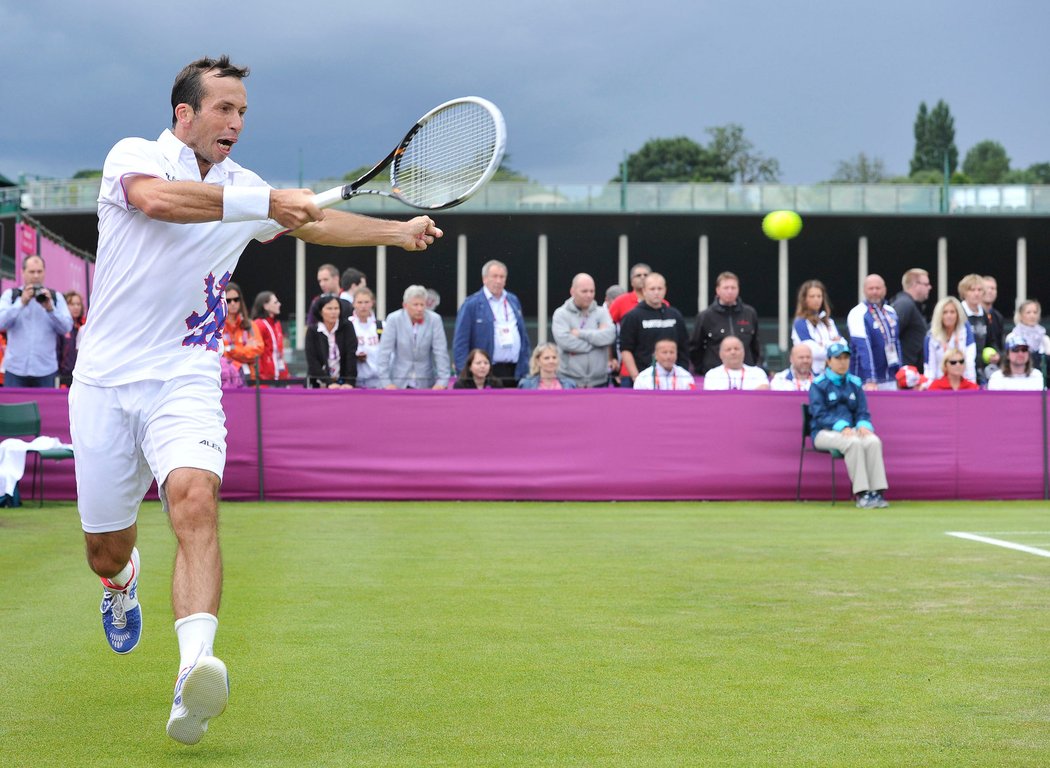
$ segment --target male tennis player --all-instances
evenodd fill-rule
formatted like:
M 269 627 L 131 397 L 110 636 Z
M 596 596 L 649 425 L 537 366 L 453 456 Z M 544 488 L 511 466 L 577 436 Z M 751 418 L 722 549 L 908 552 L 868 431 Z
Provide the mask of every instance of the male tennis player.
M 426 215 L 398 223 L 316 208 L 309 189 L 276 190 L 229 158 L 243 128 L 247 102 L 243 80 L 250 70 L 235 66 L 226 57 L 193 61 L 178 74 L 172 92 L 172 127 L 154 141 L 130 137 L 119 142 L 107 156 L 98 207 L 99 239 L 91 315 L 85 329 L 69 398 L 71 431 L 77 457 L 78 500 L 89 565 L 103 579 L 102 621 L 109 646 L 122 655 L 136 648 L 143 622 L 137 596 L 140 559 L 136 547 L 136 511 L 154 477 L 178 544 L 171 591 L 180 661 L 167 735 L 180 742 L 193 745 L 203 737 L 210 719 L 224 711 L 228 696 L 227 668 L 212 652 L 223 576 L 217 532 L 218 492 L 224 467 L 226 431 L 220 401 L 220 361 L 225 310 L 224 290 L 246 245 L 253 239 L 265 241 L 284 231 L 309 242 L 340 246 L 389 245 L 412 251 L 425 249 L 443 234 Z M 142 316 L 142 287 L 161 274 L 167 285 L 150 303 L 148 320 Z

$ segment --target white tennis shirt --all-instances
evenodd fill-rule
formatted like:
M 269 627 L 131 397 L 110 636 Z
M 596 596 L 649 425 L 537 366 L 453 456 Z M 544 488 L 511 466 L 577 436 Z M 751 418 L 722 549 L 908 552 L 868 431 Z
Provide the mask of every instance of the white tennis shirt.
M 112 386 L 149 379 L 166 380 L 185 374 L 207 375 L 219 382 L 222 330 L 226 315 L 224 290 L 245 247 L 253 238 L 264 242 L 283 230 L 274 220 L 180 224 L 153 220 L 128 203 L 124 183 L 129 176 L 142 175 L 177 181 L 200 181 L 200 172 L 193 151 L 166 129 L 155 142 L 131 137 L 117 143 L 106 158 L 98 203 L 99 235 L 95 277 L 73 378 L 96 386 Z M 211 168 L 204 182 L 224 186 L 269 186 L 258 176 L 227 158 Z

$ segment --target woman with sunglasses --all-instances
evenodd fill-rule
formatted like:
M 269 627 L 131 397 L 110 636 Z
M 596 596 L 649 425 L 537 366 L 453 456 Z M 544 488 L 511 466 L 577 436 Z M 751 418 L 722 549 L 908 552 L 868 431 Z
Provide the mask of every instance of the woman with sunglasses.
M 255 364 L 263 349 L 263 342 L 258 330 L 245 313 L 243 295 L 240 285 L 230 281 L 226 286 L 225 293 L 227 314 L 223 330 L 223 339 L 224 349 L 221 364 L 222 388 L 238 388 L 255 379 Z
M 952 349 L 945 354 L 942 364 L 943 375 L 930 383 L 928 390 L 948 390 L 955 391 L 976 390 L 980 389 L 978 385 L 964 376 L 966 361 L 965 355 L 959 350 Z

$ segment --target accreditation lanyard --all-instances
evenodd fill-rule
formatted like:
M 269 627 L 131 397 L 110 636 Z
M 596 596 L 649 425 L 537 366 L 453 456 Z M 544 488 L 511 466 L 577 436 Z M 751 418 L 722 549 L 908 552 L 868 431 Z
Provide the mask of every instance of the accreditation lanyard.
M 658 364 L 653 366 L 654 378 L 654 391 L 665 390 L 677 390 L 677 371 L 673 368 L 670 374 L 665 373 L 663 381 L 666 383 L 670 382 L 670 386 L 661 386 L 660 381 L 660 372 L 661 368 Z
M 735 381 L 734 378 L 727 367 L 723 364 L 723 369 L 726 375 L 730 391 L 731 390 L 743 390 L 744 374 L 744 370 L 741 368 L 739 381 Z
M 887 316 L 879 305 L 871 304 L 870 309 L 875 318 L 875 322 L 876 326 L 883 335 L 886 360 L 888 365 L 896 365 L 900 362 L 897 354 L 896 347 L 891 332 L 891 324 Z

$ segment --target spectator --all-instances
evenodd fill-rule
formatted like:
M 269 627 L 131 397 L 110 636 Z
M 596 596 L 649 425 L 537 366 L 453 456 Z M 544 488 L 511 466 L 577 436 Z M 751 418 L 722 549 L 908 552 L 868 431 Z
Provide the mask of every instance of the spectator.
M 808 391 L 814 379 L 813 364 L 813 347 L 806 343 L 797 343 L 791 348 L 788 368 L 775 374 L 770 383 L 770 389 L 776 391 Z M 825 353 L 826 348 L 822 346 L 820 352 Z
M 1044 383 L 1043 376 L 1040 370 L 1033 368 L 1029 347 L 1025 338 L 1012 332 L 1004 340 L 1007 357 L 1007 362 L 989 377 L 987 389 L 991 391 L 1020 391 L 1039 390 L 1043 389 Z
M 620 339 L 622 320 L 626 315 L 644 301 L 644 281 L 652 271 L 650 265 L 643 263 L 637 263 L 630 268 L 629 275 L 630 291 L 623 289 L 619 286 L 610 287 L 607 291 L 607 302 L 610 290 L 619 289 L 609 305 L 610 316 L 617 328 L 617 340 L 616 345 L 617 357 L 620 361 L 619 372 L 619 382 L 622 387 L 631 387 L 632 380 L 620 353 L 622 346 Z M 665 299 L 664 304 L 670 306 Z
M 831 309 L 825 286 L 821 281 L 813 279 L 804 282 L 799 288 L 795 318 L 792 329 L 792 345 L 804 343 L 811 349 L 812 373 L 818 375 L 824 371 L 827 346 L 834 341 L 841 341 L 841 336 L 831 316 Z
M 983 365 L 983 349 L 988 346 L 994 347 L 997 352 L 1001 351 L 1002 323 L 995 329 L 995 318 L 983 305 L 983 298 L 985 287 L 985 278 L 977 274 L 968 274 L 960 280 L 957 287 L 965 318 L 971 326 L 977 353 L 982 355 Z M 987 362 L 994 365 L 1000 362 L 999 355 L 992 355 Z M 984 383 L 986 379 L 983 372 L 979 370 L 978 384 Z
M 447 389 L 450 374 L 447 341 L 442 320 L 437 314 L 426 309 L 426 288 L 420 285 L 411 285 L 404 291 L 402 308 L 391 313 L 386 319 L 377 357 L 377 368 L 380 385 L 387 389 Z
M 923 358 L 924 362 L 923 375 L 930 381 L 936 378 L 942 369 L 942 362 L 948 350 L 957 350 L 964 354 L 966 364 L 963 373 L 966 378 L 976 383 L 976 349 L 973 332 L 969 323 L 964 320 L 964 310 L 958 299 L 949 295 L 936 304 L 933 313 L 931 326 L 924 343 Z
M 313 298 L 306 316 L 306 324 L 308 328 L 311 322 L 310 318 L 318 315 L 317 301 L 325 294 L 339 294 L 341 289 L 340 272 L 334 264 L 324 264 L 318 268 L 317 279 L 321 294 Z M 344 299 L 340 299 L 342 318 L 348 320 L 353 310 L 352 303 Z
M 1038 301 L 1031 299 L 1020 302 L 1014 317 L 1015 325 L 1011 333 L 1024 339 L 1029 349 L 1032 367 L 1037 370 L 1042 370 L 1042 363 L 1045 355 L 1050 353 L 1050 339 L 1047 335 L 1046 329 L 1040 323 L 1042 314 L 1041 305 Z
M 464 301 L 457 314 L 453 344 L 453 353 L 456 369 L 463 370 L 468 352 L 475 347 L 485 350 L 492 362 L 493 374 L 506 385 L 527 374 L 529 365 L 530 345 L 520 301 L 517 296 L 505 289 L 508 274 L 506 265 L 497 260 L 489 260 L 482 268 L 483 287 Z
M 256 378 L 255 364 L 265 347 L 257 326 L 245 315 L 243 292 L 238 284 L 231 281 L 227 283 L 225 290 L 226 318 L 223 329 L 223 356 L 220 362 L 221 379 L 223 388 L 239 388 Z
M 519 389 L 536 390 L 551 390 L 574 389 L 576 384 L 573 380 L 558 374 L 559 364 L 559 358 L 557 346 L 552 343 L 545 343 L 537 346 L 531 355 L 529 376 L 522 378 L 517 385 Z
M 630 267 L 629 278 L 631 290 L 627 291 L 618 286 L 610 287 L 606 294 L 606 301 L 609 302 L 609 292 L 616 288 L 621 290 L 612 300 L 608 307 L 611 319 L 619 325 L 628 312 L 644 301 L 644 280 L 652 271 L 648 264 L 638 263 Z
M 678 364 L 684 368 L 688 367 L 688 359 L 685 353 L 689 342 L 682 313 L 665 302 L 666 279 L 658 273 L 651 273 L 644 278 L 643 288 L 644 300 L 624 316 L 621 323 L 621 356 L 626 373 L 621 382 L 623 386 L 630 386 L 638 373 L 651 365 L 655 343 L 660 339 L 667 338 L 675 340 L 678 350 Z
M 428 288 L 427 291 L 426 308 L 431 311 L 436 312 L 441 302 L 441 298 L 439 292 L 432 288 Z
M 38 254 L 25 257 L 22 266 L 23 285 L 4 292 L 0 300 L 0 330 L 7 331 L 7 348 L 4 359 L 6 387 L 55 387 L 59 366 L 57 351 L 59 339 L 72 330 L 73 323 L 64 296 L 44 287 L 45 271 L 44 260 Z
M 620 351 L 620 326 L 618 321 L 613 320 L 616 336 L 612 349 L 613 360 L 610 364 L 611 375 L 610 379 L 610 383 L 617 386 L 620 385 L 619 374 L 622 370 Z M 609 286 L 606 290 L 603 305 L 610 313 L 611 319 L 611 308 L 617 298 L 625 294 L 626 290 L 622 286 L 615 284 Z
M 499 379 L 493 376 L 491 372 L 491 361 L 485 351 L 480 349 L 474 349 L 468 354 L 464 369 L 460 373 L 453 386 L 454 389 L 485 389 L 502 388 L 502 384 Z
M 997 281 L 994 276 L 987 275 L 983 276 L 984 288 L 982 292 L 982 305 L 985 311 L 987 323 L 987 334 L 983 343 L 978 344 L 979 354 L 986 345 L 993 348 L 998 352 L 1002 350 L 1004 337 L 1005 319 L 1000 311 L 994 307 L 997 297 Z M 990 359 L 986 362 L 996 365 L 1000 362 L 999 355 L 995 354 L 994 359 Z M 978 341 L 975 329 L 975 342 Z
M 697 316 L 690 341 L 689 356 L 697 373 L 704 375 L 719 364 L 720 342 L 728 336 L 736 336 L 742 340 L 745 353 L 744 364 L 757 367 L 761 362 L 758 316 L 754 308 L 739 300 L 739 279 L 734 273 L 726 271 L 716 277 L 715 301 Z
M 979 390 L 980 388 L 977 384 L 963 375 L 964 369 L 967 364 L 966 357 L 962 351 L 955 349 L 949 349 L 943 357 L 941 370 L 942 376 L 932 381 L 929 385 L 928 390 L 949 390 L 954 391 Z
M 367 282 L 365 274 L 352 266 L 343 271 L 339 279 L 339 283 L 340 291 L 339 298 L 353 305 L 357 290 L 361 288 L 367 288 Z
M 735 336 L 725 336 L 719 345 L 720 366 L 709 369 L 704 378 L 703 387 L 705 391 L 748 390 L 770 390 L 769 380 L 762 368 L 745 364 L 745 350 L 743 340 Z
M 374 294 L 367 287 L 359 286 L 354 293 L 354 312 L 351 318 L 357 337 L 356 355 L 357 359 L 357 388 L 379 388 L 378 365 L 377 359 L 381 335 L 383 330 L 383 323 L 376 318 L 374 311 Z
M 824 374 L 815 380 L 809 391 L 810 405 L 811 436 L 815 447 L 825 451 L 836 450 L 843 454 L 856 500 L 856 506 L 860 508 L 883 508 L 888 506 L 883 494 L 888 487 L 884 465 L 881 439 L 876 436 L 870 418 L 864 388 L 860 379 L 848 372 L 850 367 L 850 351 L 845 343 L 835 342 L 828 349 L 828 364 Z
M 928 272 L 919 268 L 913 268 L 906 271 L 902 278 L 902 290 L 890 302 L 897 314 L 899 323 L 898 332 L 900 343 L 902 365 L 911 365 L 921 369 L 924 361 L 924 344 L 929 330 L 925 318 L 924 307 L 932 287 Z
M 660 390 L 664 391 L 677 390 L 696 390 L 696 385 L 693 376 L 684 368 L 676 364 L 678 353 L 677 343 L 671 339 L 660 339 L 655 344 L 653 356 L 653 364 L 640 372 L 634 381 L 633 388 L 637 390 Z
M 75 366 L 80 339 L 79 333 L 86 320 L 83 298 L 79 292 L 71 290 L 63 293 L 72 321 L 72 329 L 58 339 L 59 375 L 64 384 L 68 384 Z
M 611 362 L 615 361 L 613 346 L 616 336 L 616 330 L 607 310 L 595 301 L 595 282 L 589 274 L 580 273 L 573 278 L 570 290 L 570 298 L 554 312 L 552 320 L 552 335 L 560 354 L 559 375 L 572 379 L 578 388 L 606 386 L 609 380 Z
M 862 380 L 865 389 L 895 390 L 897 386 L 895 376 L 901 364 L 901 352 L 898 334 L 898 318 L 893 307 L 885 304 L 886 288 L 884 279 L 875 273 L 866 277 L 863 284 L 864 300 L 850 311 L 847 317 L 847 324 L 851 351 L 850 372 Z
M 278 319 L 282 304 L 272 291 L 262 291 L 256 296 L 251 313 L 252 320 L 263 342 L 263 349 L 258 358 L 258 373 L 260 382 L 267 382 L 289 379 L 289 373 L 284 360 L 284 337 L 282 325 Z
M 342 318 L 340 300 L 338 294 L 330 293 L 321 295 L 314 303 L 316 310 L 310 319 L 305 338 L 305 355 L 307 363 L 307 386 L 316 386 L 332 389 L 352 389 L 357 377 L 357 335 L 352 323 Z

